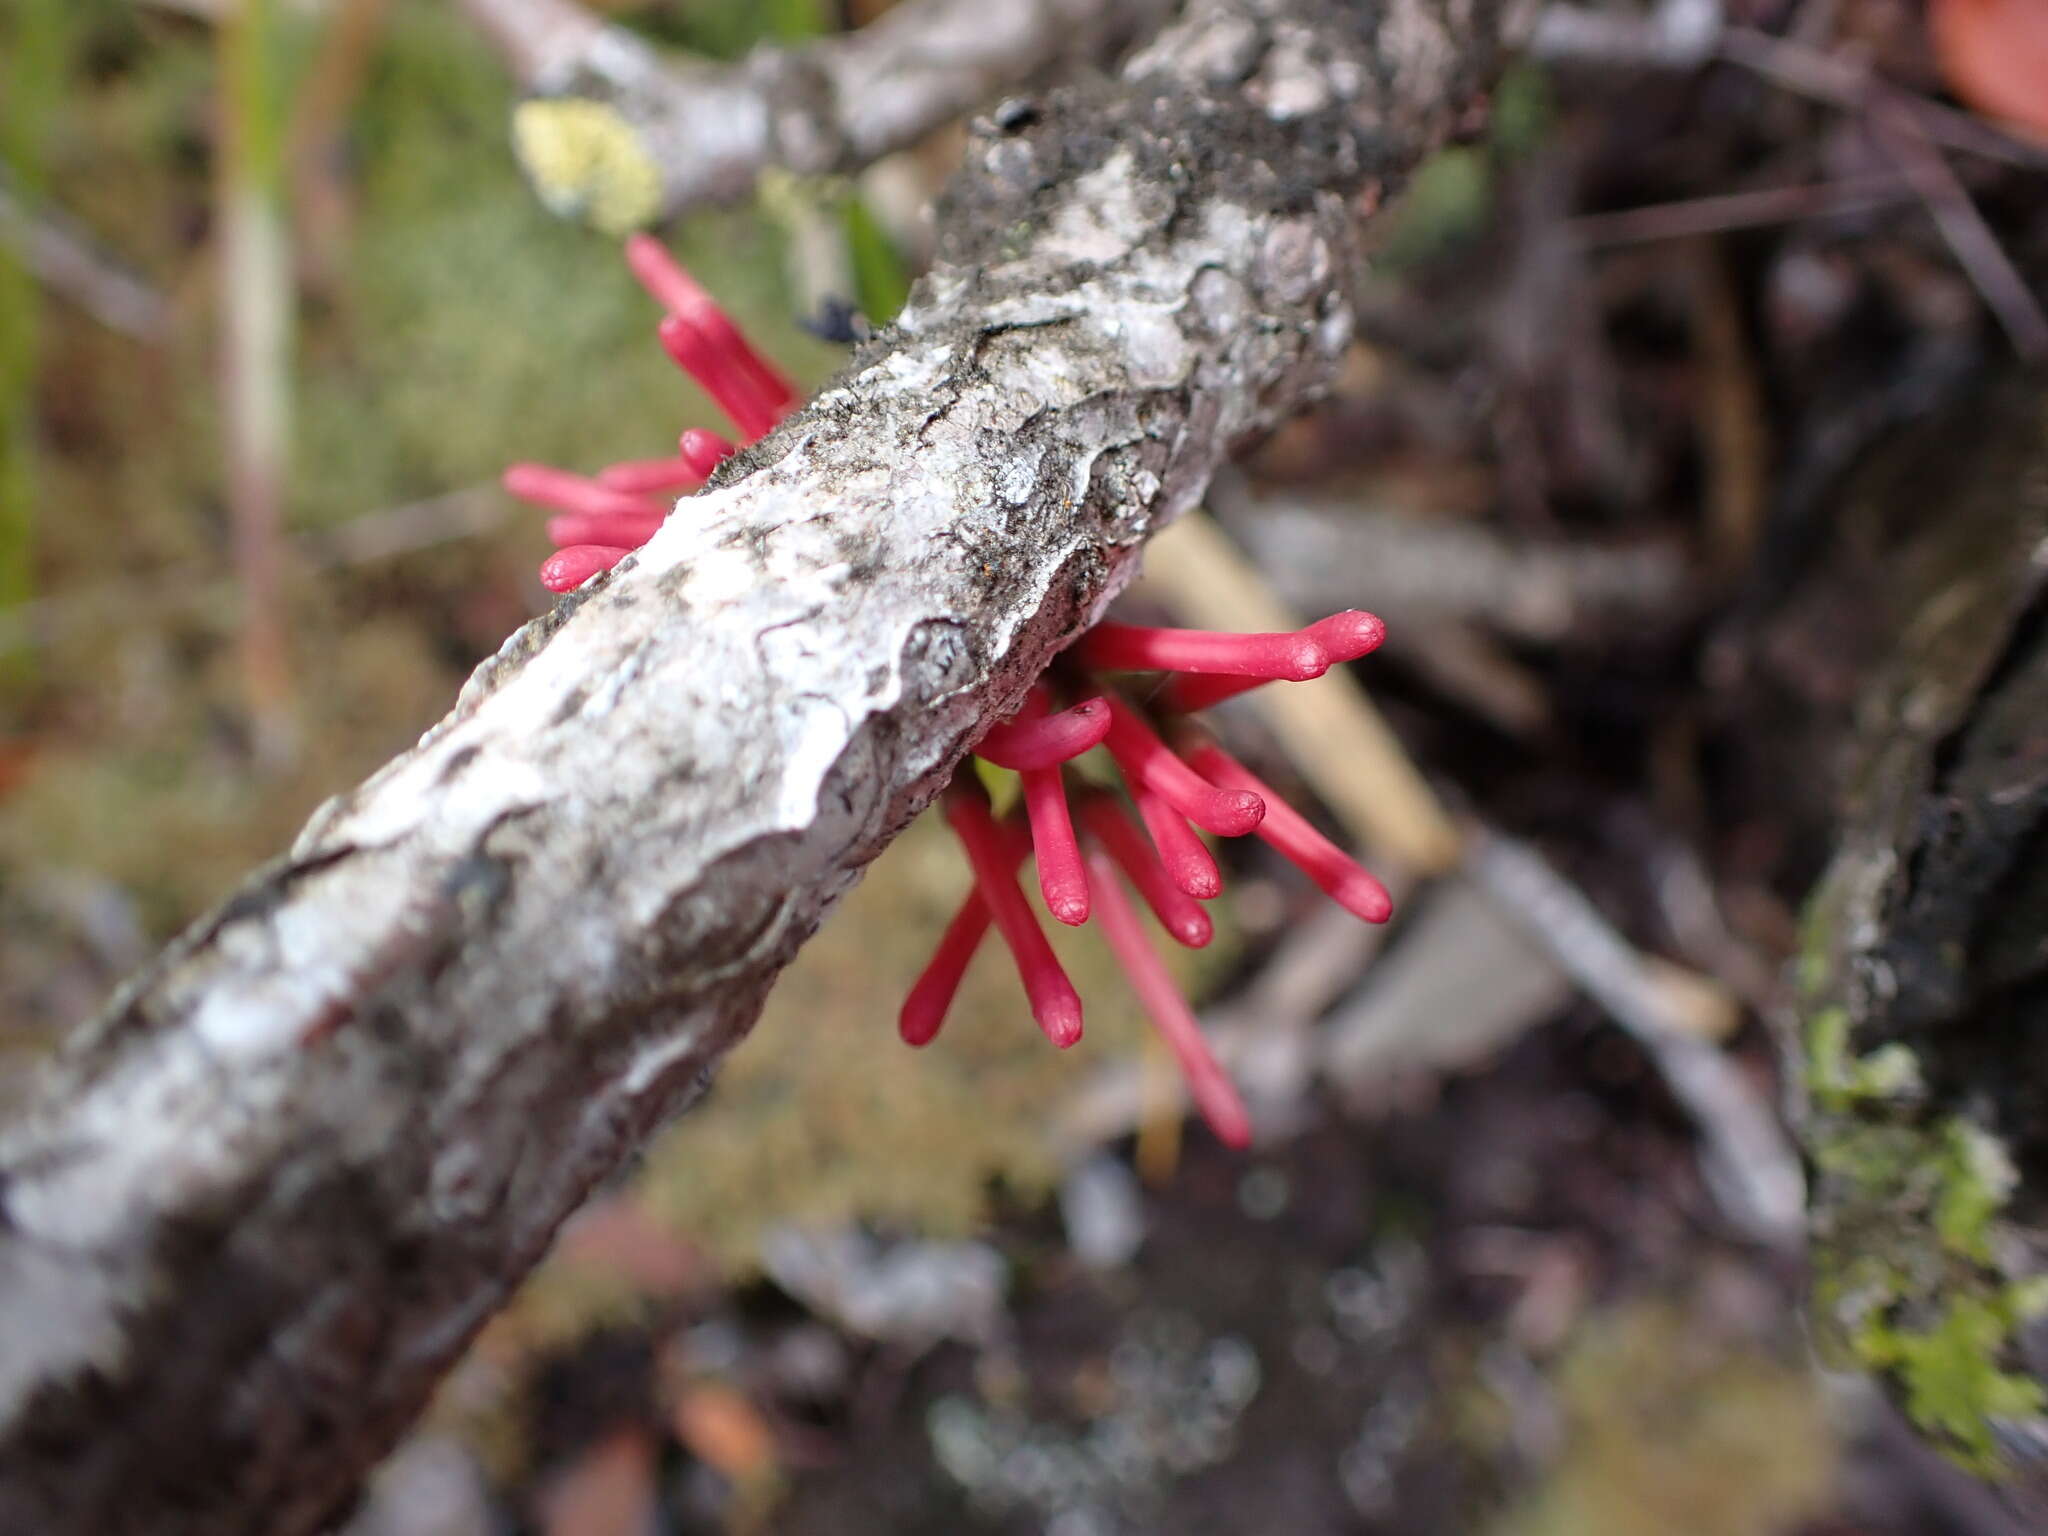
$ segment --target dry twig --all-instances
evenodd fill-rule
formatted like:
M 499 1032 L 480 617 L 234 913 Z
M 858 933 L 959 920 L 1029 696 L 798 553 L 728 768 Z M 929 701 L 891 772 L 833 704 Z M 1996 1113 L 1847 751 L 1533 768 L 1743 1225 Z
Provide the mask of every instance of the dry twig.
M 665 58 L 632 33 L 568 0 L 462 0 L 463 6 L 504 52 L 523 84 L 539 93 L 601 102 L 630 132 L 603 160 L 639 155 L 652 197 L 626 205 L 617 222 L 637 223 L 748 195 L 761 171 L 775 165 L 803 174 L 851 172 L 908 145 L 1002 91 L 1064 63 L 1104 60 L 1157 25 L 1172 7 L 1164 0 L 1010 0 L 992 7 L 983 0 L 906 0 L 866 27 L 795 49 L 760 49 L 733 67 Z M 580 156 L 557 185 L 540 176 L 541 190 L 565 211 L 597 208 L 576 178 L 599 163 Z
M 170 308 L 163 297 L 138 277 L 99 251 L 89 239 L 49 211 L 25 208 L 5 179 L 0 177 L 0 240 L 15 250 L 23 265 L 37 280 L 75 304 L 107 328 L 149 345 L 164 341 L 170 329 Z

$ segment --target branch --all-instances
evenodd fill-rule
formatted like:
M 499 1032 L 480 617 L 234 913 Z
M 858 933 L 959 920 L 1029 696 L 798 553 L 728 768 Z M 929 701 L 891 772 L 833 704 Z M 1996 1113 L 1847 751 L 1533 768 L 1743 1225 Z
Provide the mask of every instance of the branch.
M 871 858 L 925 806 L 970 744 L 1131 576 L 1144 537 L 1193 504 L 1233 443 L 1268 428 L 1325 386 L 1350 340 L 1361 224 L 1414 160 L 1467 116 L 1495 62 L 1504 8 L 1492 0 L 1202 0 L 1109 84 L 1053 95 L 1030 120 L 980 126 L 942 209 L 938 261 L 903 315 L 838 381 L 682 509 L 644 550 L 512 637 L 416 748 L 318 812 L 288 853 L 187 933 L 68 1046 L 0 1152 L 0 1528 L 45 1532 L 304 1532 L 330 1518 L 587 1192 L 689 1099 L 752 1022 L 770 982 Z
M 907 146 L 1010 86 L 1038 77 L 1061 63 L 1101 62 L 1153 30 L 1175 6 L 1166 0 L 907 0 L 865 27 L 799 48 L 763 48 L 731 67 L 666 58 L 629 30 L 603 20 L 569 0 L 461 0 L 466 9 L 504 53 L 524 87 L 547 95 L 601 101 L 618 113 L 659 192 L 614 223 L 640 225 L 709 202 L 731 201 L 749 195 L 761 170 L 777 165 L 802 174 L 848 173 Z M 590 188 L 553 185 L 528 154 L 538 185 L 558 212 L 591 212 Z M 572 176 L 592 175 L 597 163 L 579 152 Z M 608 158 L 601 174 L 617 174 Z

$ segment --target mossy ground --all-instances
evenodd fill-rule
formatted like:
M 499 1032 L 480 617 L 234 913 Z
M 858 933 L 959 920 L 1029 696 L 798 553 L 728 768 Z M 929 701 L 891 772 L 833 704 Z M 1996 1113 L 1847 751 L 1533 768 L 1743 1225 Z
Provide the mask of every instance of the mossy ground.
M 1973 1473 L 1996 1477 L 2003 1469 L 1995 1432 L 1997 1422 L 2040 1414 L 2045 1398 L 2038 1382 L 2012 1368 L 2019 1328 L 2048 1305 L 2048 1292 L 2037 1279 L 2014 1279 L 2001 1264 L 1999 1220 L 2018 1178 L 1998 1137 L 1965 1115 L 1930 1105 L 1919 1064 L 1910 1048 L 1894 1040 L 1856 1054 L 1849 1008 L 1825 997 L 1831 967 L 1823 951 L 1835 924 L 1810 916 L 1807 964 L 1806 1083 L 1811 1105 L 1806 1139 L 1821 1182 L 1815 1204 L 1815 1305 L 1824 1345 L 1836 1361 L 1894 1380 L 1910 1417 Z M 1814 913 L 1824 913 L 1832 899 L 1826 891 L 1815 899 Z

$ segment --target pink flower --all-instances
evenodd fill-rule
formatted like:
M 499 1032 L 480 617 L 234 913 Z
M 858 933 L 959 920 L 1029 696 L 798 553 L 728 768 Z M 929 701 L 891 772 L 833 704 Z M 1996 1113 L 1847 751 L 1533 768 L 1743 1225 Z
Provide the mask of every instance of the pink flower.
M 546 531 L 559 550 L 539 567 L 541 582 L 552 592 L 568 592 L 646 543 L 665 520 L 670 507 L 655 494 L 697 488 L 736 447 L 713 432 L 693 428 L 682 433 L 674 456 L 615 464 L 589 478 L 540 464 L 516 463 L 503 472 L 503 487 L 517 498 L 567 514 L 550 519 Z M 656 331 L 665 350 L 731 417 L 744 443 L 766 434 L 794 403 L 794 390 L 744 338 L 737 326 L 652 236 L 635 235 L 625 243 L 628 267 L 666 312 Z
M 935 1038 L 973 955 L 992 926 L 1009 949 L 1035 1020 L 1062 1050 L 1082 1037 L 1082 1006 L 1016 880 L 1025 857 L 1035 857 L 1039 895 L 1053 918 L 1072 926 L 1099 918 L 1107 941 L 1185 1075 L 1193 1102 L 1221 1140 L 1235 1147 L 1249 1143 L 1250 1119 L 1125 894 L 1128 883 L 1172 938 L 1190 948 L 1210 943 L 1214 925 L 1200 904 L 1221 894 L 1221 872 L 1196 828 L 1224 837 L 1257 835 L 1303 870 L 1336 901 L 1367 922 L 1384 922 L 1392 909 L 1385 887 L 1213 742 L 1185 730 L 1184 716 L 1264 683 L 1307 680 L 1377 649 L 1386 629 L 1372 614 L 1350 610 L 1286 634 L 1236 634 L 1100 623 L 1078 639 L 1010 720 L 989 727 L 974 752 L 1022 779 L 1019 811 L 998 821 L 972 765 L 962 765 L 943 796 L 944 813 L 967 857 L 975 883 L 901 1007 L 898 1032 L 914 1047 Z M 673 456 L 614 464 L 590 478 L 539 464 L 514 464 L 502 476 L 508 492 L 554 512 L 546 530 L 558 549 L 539 569 L 549 591 L 568 592 L 648 542 L 669 514 L 663 495 L 697 487 L 738 448 L 713 432 L 684 430 Z M 713 300 L 651 236 L 635 235 L 626 244 L 627 265 L 665 312 L 656 330 L 664 351 L 727 412 L 743 445 L 767 433 L 794 403 L 794 392 Z M 1068 763 L 1100 746 L 1122 775 L 1131 806 L 1099 787 L 1078 786 L 1077 818 Z M 1140 706 L 1100 674 L 1166 673 Z
M 1021 815 L 996 823 L 972 767 L 962 767 L 947 792 L 948 818 L 967 848 L 976 883 L 903 1006 L 898 1029 L 908 1044 L 923 1045 L 936 1036 L 971 957 L 993 921 L 1013 955 L 1033 1014 L 1048 1037 L 1063 1048 L 1081 1038 L 1080 1004 L 1023 898 L 1014 873 L 1028 850 L 1036 855 L 1041 896 L 1054 918 L 1075 925 L 1095 915 L 1142 1005 L 1177 1058 L 1195 1105 L 1221 1141 L 1241 1148 L 1250 1138 L 1249 1115 L 1157 952 L 1149 945 L 1124 886 L 1134 888 L 1170 936 L 1190 948 L 1208 944 L 1214 927 L 1199 904 L 1221 893 L 1221 873 L 1195 828 L 1226 836 L 1256 834 L 1293 862 L 1345 908 L 1370 923 L 1387 921 L 1392 903 L 1379 882 L 1213 742 L 1183 730 L 1185 713 L 1271 681 L 1305 680 L 1378 648 L 1385 626 L 1371 614 L 1347 611 L 1291 634 L 1228 634 L 1101 623 L 1078 639 L 1058 664 L 1059 684 L 1080 701 L 1058 711 L 1048 682 L 1037 683 L 1014 719 L 990 727 L 975 752 L 1022 777 Z M 1136 820 L 1113 795 L 1093 786 L 1079 789 L 1079 830 L 1069 807 L 1065 764 L 1097 746 L 1105 747 L 1130 792 Z M 1168 672 L 1164 686 L 1145 690 L 1155 705 L 1141 708 L 1097 674 L 1107 671 Z M 1185 748 L 1170 744 L 1155 726 L 1154 711 L 1188 738 Z

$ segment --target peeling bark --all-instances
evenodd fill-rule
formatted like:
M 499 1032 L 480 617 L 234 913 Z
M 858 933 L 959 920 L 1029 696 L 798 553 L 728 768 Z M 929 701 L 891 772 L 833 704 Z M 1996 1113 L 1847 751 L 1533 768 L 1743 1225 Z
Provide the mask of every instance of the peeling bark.
M 1466 118 L 1493 66 L 1506 9 L 1494 0 L 1205 0 L 1127 65 L 1122 82 L 1062 94 L 978 129 L 943 212 L 940 260 L 902 318 L 807 409 L 731 465 L 637 556 L 513 636 L 418 747 L 316 814 L 291 851 L 178 941 L 71 1044 L 0 1144 L 0 1529 L 47 1532 L 303 1532 L 329 1519 L 585 1194 L 694 1094 L 750 1023 L 771 980 L 867 863 L 931 798 L 968 746 L 1127 579 L 1146 535 L 1192 504 L 1233 443 L 1269 427 L 1324 386 L 1350 336 L 1361 224 L 1416 157 Z

